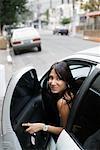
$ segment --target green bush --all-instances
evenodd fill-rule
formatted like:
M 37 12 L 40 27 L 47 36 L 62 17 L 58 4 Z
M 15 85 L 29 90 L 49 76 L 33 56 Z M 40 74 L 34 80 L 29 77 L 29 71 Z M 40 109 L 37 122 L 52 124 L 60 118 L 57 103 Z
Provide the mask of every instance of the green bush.
M 70 18 L 64 18 L 61 20 L 61 24 L 64 25 L 68 24 L 72 21 L 71 20 Z

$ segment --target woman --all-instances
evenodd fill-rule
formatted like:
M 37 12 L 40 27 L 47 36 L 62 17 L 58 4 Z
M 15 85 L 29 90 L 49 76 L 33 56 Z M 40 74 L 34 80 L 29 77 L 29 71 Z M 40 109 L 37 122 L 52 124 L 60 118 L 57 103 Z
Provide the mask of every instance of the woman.
M 42 123 L 23 123 L 22 126 L 26 126 L 27 127 L 26 132 L 30 133 L 31 134 L 35 133 L 42 130 L 51 133 L 52 135 L 57 135 L 57 137 L 66 126 L 67 124 L 68 117 L 72 103 L 72 101 L 74 97 L 74 92 L 73 87 L 74 81 L 71 72 L 67 63 L 65 62 L 58 62 L 54 64 L 53 64 L 50 69 L 48 75 L 48 86 L 47 90 L 43 91 L 43 97 L 46 114 L 46 124 Z M 57 138 L 54 136 L 54 140 L 55 139 Z

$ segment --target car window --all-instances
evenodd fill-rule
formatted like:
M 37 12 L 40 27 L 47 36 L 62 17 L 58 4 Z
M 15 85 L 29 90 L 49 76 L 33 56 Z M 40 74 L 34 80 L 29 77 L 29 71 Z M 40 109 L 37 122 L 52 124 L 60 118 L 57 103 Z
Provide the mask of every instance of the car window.
M 38 32 L 33 28 L 28 28 L 22 29 L 24 28 L 20 29 L 16 29 L 13 33 L 13 37 L 21 38 L 20 37 L 20 36 L 23 37 L 29 37 L 32 36 L 30 37 L 35 36 L 39 36 Z
M 94 68 L 95 65 L 91 63 L 85 61 L 75 60 L 69 60 L 68 63 L 72 73 L 72 75 L 75 81 L 75 85 L 76 93 L 78 91 L 83 82 L 89 74 Z
M 87 77 L 88 73 L 89 75 L 90 70 L 90 66 L 78 65 L 71 65 L 70 67 L 72 74 L 74 78 L 83 77 L 84 74 L 84 77 Z
M 100 129 L 100 73 L 95 79 L 88 90 L 81 102 L 78 108 L 73 125 L 72 129 L 72 133 L 76 138 L 81 145 L 83 145 L 84 148 L 84 144 L 90 136 L 91 136 Z M 100 135 L 99 136 L 100 138 Z M 99 140 L 100 142 L 100 139 Z

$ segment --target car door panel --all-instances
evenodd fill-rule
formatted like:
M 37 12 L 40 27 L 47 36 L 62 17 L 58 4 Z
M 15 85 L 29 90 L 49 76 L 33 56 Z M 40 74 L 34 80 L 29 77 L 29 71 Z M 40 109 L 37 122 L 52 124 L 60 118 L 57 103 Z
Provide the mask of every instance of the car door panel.
M 26 67 L 17 73 L 13 76 L 10 82 L 5 96 L 2 114 L 2 136 L 4 141 L 2 142 L 11 143 L 9 142 L 13 141 L 12 143 L 17 140 L 18 143 L 15 143 L 20 146 L 20 149 L 34 149 L 34 146 L 32 146 L 30 139 L 31 138 L 29 134 L 26 133 L 24 127 L 22 127 L 22 123 L 25 122 L 41 122 L 44 120 L 43 116 L 44 112 L 41 94 L 41 90 L 38 79 L 37 78 L 36 71 L 31 67 Z M 36 138 L 37 143 L 36 143 L 35 147 L 36 149 L 38 145 L 39 146 L 41 147 L 43 144 L 43 148 L 45 146 L 46 138 L 49 136 L 43 133 L 37 133 L 35 138 Z M 10 137 L 11 136 L 12 138 L 12 134 L 13 136 L 12 141 Z M 8 132 L 9 134 L 9 139 L 8 136 Z M 40 142 L 40 138 L 42 139 Z M 10 143 L 9 146 L 7 147 L 10 147 Z M 13 149 L 15 149 L 14 146 Z M 45 141 L 44 139 L 45 137 Z
M 79 145 L 77 145 L 68 133 L 64 130 L 63 130 L 59 136 L 57 142 L 56 147 L 57 145 L 57 150 L 68 150 L 66 149 L 71 150 L 82 150 L 81 145 L 79 148 Z

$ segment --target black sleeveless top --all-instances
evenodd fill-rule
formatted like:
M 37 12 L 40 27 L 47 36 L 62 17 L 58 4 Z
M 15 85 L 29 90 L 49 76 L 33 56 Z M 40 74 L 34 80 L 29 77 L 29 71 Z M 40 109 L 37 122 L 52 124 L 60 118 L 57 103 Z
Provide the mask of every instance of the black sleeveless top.
M 52 94 L 51 92 L 45 91 L 44 91 L 42 95 L 43 97 L 44 106 L 45 112 L 45 122 L 46 124 L 60 127 L 60 120 L 59 113 L 57 107 L 57 103 L 58 99 L 59 99 L 57 94 Z M 58 136 L 59 135 L 51 134 L 55 141 L 56 143 Z
M 43 94 L 43 98 L 45 111 L 46 115 L 46 123 L 52 125 L 56 126 L 60 126 L 60 122 L 59 113 L 57 107 L 58 95 L 56 94 L 52 94 L 51 92 L 45 91 Z

